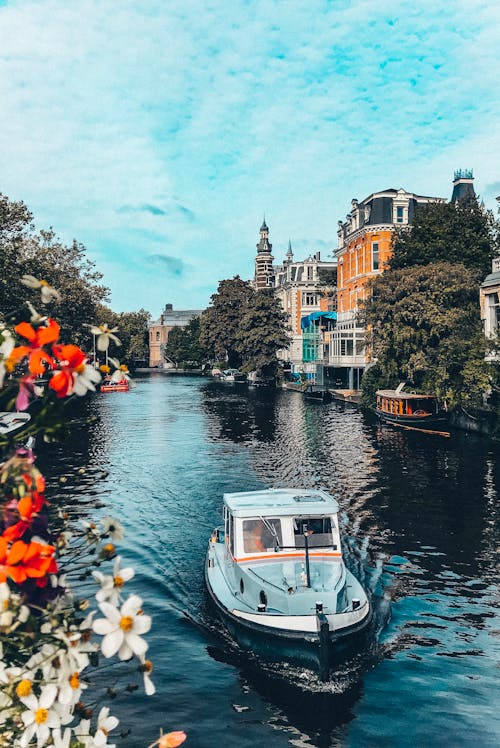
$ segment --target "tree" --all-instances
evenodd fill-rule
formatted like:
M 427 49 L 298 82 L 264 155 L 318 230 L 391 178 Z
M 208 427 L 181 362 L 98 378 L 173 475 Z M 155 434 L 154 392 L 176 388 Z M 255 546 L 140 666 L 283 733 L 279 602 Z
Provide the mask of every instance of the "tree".
M 205 352 L 200 343 L 200 336 L 201 318 L 197 316 L 190 320 L 187 326 L 183 327 L 174 327 L 169 333 L 167 342 L 165 348 L 165 357 L 172 361 L 177 365 L 183 364 L 187 369 L 190 366 L 200 367 L 205 358 Z
M 393 254 L 389 262 L 390 269 L 398 269 L 438 262 L 458 263 L 479 270 L 483 276 L 490 271 L 492 258 L 498 250 L 498 226 L 491 211 L 486 211 L 478 202 L 477 198 L 473 197 L 453 203 L 431 203 L 418 207 L 411 225 L 397 229 L 393 238 Z
M 240 323 L 236 338 L 236 346 L 244 364 L 243 369 L 248 372 L 254 370 L 261 376 L 269 377 L 275 375 L 278 363 L 276 355 L 277 351 L 288 348 L 290 341 L 286 331 L 286 317 L 279 302 L 274 296 L 272 291 L 261 290 L 256 292 L 248 299 L 241 316 Z
M 20 268 L 22 262 L 20 248 L 32 229 L 31 223 L 33 216 L 23 202 L 12 201 L 6 196 L 0 193 L 0 315 L 11 318 L 12 313 L 18 312 L 19 300 L 25 296 L 25 291 L 19 281 L 21 275 Z
M 484 359 L 486 347 L 478 303 L 478 286 L 480 278 L 478 272 L 462 265 L 441 262 L 409 268 L 387 271 L 370 282 L 372 294 L 362 307 L 361 320 L 367 329 L 367 341 L 377 365 L 362 384 L 367 397 L 372 398 L 373 390 L 381 386 L 394 386 L 401 381 L 406 381 L 420 392 L 437 395 L 451 407 L 481 404 L 483 395 L 489 388 L 491 367 Z
M 142 308 L 136 312 L 115 313 L 108 307 L 101 305 L 96 310 L 95 321 L 100 324 L 105 323 L 111 328 L 118 328 L 116 335 L 121 343 L 120 347 L 111 349 L 110 354 L 132 368 L 136 362 L 148 361 L 149 352 L 149 337 L 148 326 L 152 317 L 149 312 Z
M 220 281 L 217 292 L 211 296 L 211 306 L 202 314 L 200 340 L 202 345 L 214 359 L 227 360 L 228 366 L 232 368 L 238 368 L 243 364 L 238 341 L 238 332 L 241 321 L 242 312 L 248 301 L 255 292 L 248 282 L 242 280 L 238 275 L 233 278 Z

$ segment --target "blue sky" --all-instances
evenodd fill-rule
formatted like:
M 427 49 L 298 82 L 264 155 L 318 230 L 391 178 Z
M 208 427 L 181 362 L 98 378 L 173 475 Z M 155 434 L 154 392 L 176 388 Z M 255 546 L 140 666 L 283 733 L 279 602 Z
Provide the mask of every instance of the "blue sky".
M 353 197 L 360 199 L 377 190 L 402 187 L 420 194 L 450 197 L 454 169 L 474 168 L 476 190 L 492 209 L 500 192 L 498 71 L 500 10 L 490 0 L 419 0 L 401 5 L 391 0 L 125 0 L 0 0 L 0 77 L 1 125 L 0 192 L 27 202 L 40 228 L 52 226 L 64 241 L 82 240 L 112 290 L 112 306 L 117 312 L 146 307 L 156 318 L 167 301 L 177 308 L 205 308 L 222 277 L 251 277 L 259 226 L 265 213 L 277 261 L 283 258 L 290 237 L 298 260 L 320 249 L 325 260 L 336 246 L 337 221 L 345 217 Z

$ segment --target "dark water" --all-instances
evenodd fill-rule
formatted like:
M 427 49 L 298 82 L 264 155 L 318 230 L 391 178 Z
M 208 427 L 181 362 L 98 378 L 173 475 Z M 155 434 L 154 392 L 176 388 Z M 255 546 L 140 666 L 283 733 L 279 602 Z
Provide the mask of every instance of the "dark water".
M 185 746 L 299 746 L 495 746 L 500 744 L 498 705 L 500 622 L 498 614 L 498 576 L 500 459 L 490 442 L 465 434 L 450 440 L 381 427 L 347 405 L 304 403 L 299 393 L 258 391 L 194 378 L 173 378 L 156 375 L 139 380 L 134 392 L 96 396 L 83 407 L 98 417 L 93 425 L 74 429 L 67 442 L 40 456 L 49 475 L 52 500 L 69 506 L 75 517 L 84 512 L 85 502 L 97 499 L 104 505 L 100 512 L 118 515 L 128 530 L 120 554 L 137 569 L 129 588 L 142 596 L 155 622 L 148 639 L 158 693 L 153 697 L 119 695 L 110 706 L 130 733 L 119 745 L 144 746 L 159 736 L 159 729 L 184 729 L 190 738 Z M 277 486 L 324 487 L 340 496 L 346 562 L 371 592 L 376 615 L 372 635 L 365 649 L 339 670 L 330 684 L 320 684 L 312 673 L 290 667 L 271 667 L 242 655 L 220 632 L 207 607 L 203 581 L 204 556 L 210 531 L 220 521 L 222 492 Z

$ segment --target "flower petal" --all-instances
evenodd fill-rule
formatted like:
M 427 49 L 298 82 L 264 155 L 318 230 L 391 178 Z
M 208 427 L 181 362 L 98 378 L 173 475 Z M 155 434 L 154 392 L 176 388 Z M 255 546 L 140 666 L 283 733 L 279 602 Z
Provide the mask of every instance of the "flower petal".
M 124 638 L 124 632 L 119 628 L 114 631 L 106 635 L 103 639 L 101 646 L 101 650 L 104 656 L 107 658 L 114 656 L 121 646 Z

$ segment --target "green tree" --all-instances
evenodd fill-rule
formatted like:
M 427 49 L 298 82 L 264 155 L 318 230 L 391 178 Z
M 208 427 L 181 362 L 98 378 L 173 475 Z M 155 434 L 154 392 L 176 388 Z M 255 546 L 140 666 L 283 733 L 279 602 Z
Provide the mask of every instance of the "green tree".
M 40 305 L 38 291 L 33 291 L 30 299 L 39 312 L 48 313 L 56 316 L 61 327 L 61 340 L 69 341 L 88 349 L 92 339 L 86 324 L 95 322 L 100 305 L 107 299 L 109 291 L 101 282 L 103 275 L 95 269 L 95 265 L 86 255 L 86 248 L 75 240 L 70 246 L 63 244 L 52 230 L 42 231 L 25 239 L 20 246 L 20 265 L 19 275 L 29 274 L 41 280 L 45 280 L 61 293 L 61 301 L 50 304 L 46 309 Z M 24 298 L 28 296 L 26 288 Z
M 143 309 L 133 312 L 116 313 L 108 307 L 102 305 L 97 308 L 94 323 L 99 324 L 105 323 L 111 328 L 118 328 L 117 336 L 122 344 L 117 348 L 111 342 L 110 355 L 118 359 L 132 368 L 137 364 L 148 361 L 149 353 L 149 335 L 148 328 L 151 318 L 150 313 Z
M 260 290 L 249 297 L 242 311 L 239 327 L 236 337 L 236 346 L 243 362 L 243 369 L 248 372 L 254 370 L 261 376 L 267 377 L 274 376 L 277 370 L 278 362 L 276 354 L 280 350 L 288 348 L 290 341 L 286 331 L 286 317 L 279 302 L 274 296 L 272 291 Z
M 242 312 L 248 301 L 255 292 L 248 282 L 242 280 L 238 275 L 233 278 L 220 281 L 217 292 L 211 296 L 211 305 L 202 313 L 200 338 L 201 344 L 207 351 L 209 356 L 216 360 L 227 360 L 229 367 L 239 368 L 243 363 L 238 338 L 238 332 L 241 322 Z
M 169 333 L 167 342 L 165 348 L 165 357 L 174 362 L 177 366 L 181 365 L 187 368 L 192 367 L 200 367 L 205 359 L 205 352 L 200 343 L 200 338 L 201 318 L 197 316 L 190 320 L 187 326 L 183 327 L 174 327 Z
M 20 284 L 19 279 L 23 272 L 19 270 L 22 268 L 21 248 L 23 243 L 32 231 L 32 215 L 23 202 L 12 201 L 6 196 L 0 193 L 0 315 L 10 320 L 13 313 L 16 320 L 20 299 L 24 299 L 27 290 Z
M 478 269 L 483 276 L 490 271 L 492 258 L 498 251 L 498 226 L 491 211 L 487 211 L 481 206 L 476 198 L 469 198 L 455 203 L 431 203 L 418 207 L 411 225 L 397 229 L 393 238 L 393 254 L 389 262 L 390 269 L 398 269 L 438 262 L 460 263 L 469 268 Z
M 419 392 L 438 395 L 451 408 L 459 406 L 479 405 L 490 386 L 491 367 L 484 359 L 486 347 L 478 303 L 479 272 L 461 265 L 441 262 L 409 268 L 387 271 L 370 282 L 372 295 L 365 303 L 361 312 L 361 321 L 367 328 L 367 342 L 377 363 L 373 370 L 368 370 L 363 385 L 365 400 L 373 398 L 373 392 L 377 387 L 394 386 L 405 380 Z

